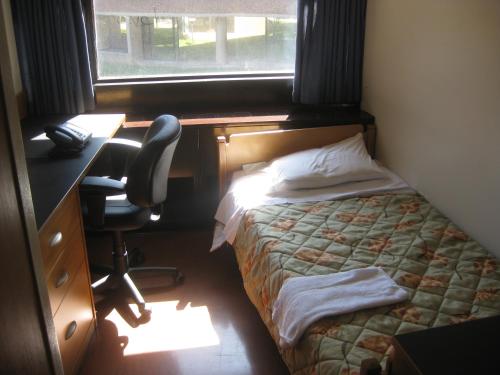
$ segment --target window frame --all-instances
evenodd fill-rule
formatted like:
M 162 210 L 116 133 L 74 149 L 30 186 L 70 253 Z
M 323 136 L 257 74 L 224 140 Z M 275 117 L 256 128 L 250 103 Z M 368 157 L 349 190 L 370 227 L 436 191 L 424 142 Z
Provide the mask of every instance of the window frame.
M 154 84 L 159 83 L 193 82 L 221 81 L 234 80 L 245 80 L 264 79 L 275 78 L 294 79 L 294 72 L 285 72 L 281 73 L 277 72 L 273 73 L 224 73 L 184 75 L 149 76 L 143 77 L 137 76 L 110 78 L 98 78 L 96 71 L 96 78 L 93 82 L 96 84 L 105 84 L 146 83 Z M 97 67 L 97 60 L 96 62 L 96 69 Z
M 175 75 L 137 76 L 109 78 L 100 78 L 98 74 L 98 63 L 97 40 L 95 19 L 94 6 L 94 0 L 82 0 L 82 4 L 84 11 L 84 16 L 86 17 L 87 35 L 87 41 L 89 53 L 90 66 L 93 84 L 95 85 L 130 84 L 150 84 L 152 85 L 160 83 L 193 82 L 219 81 L 232 80 L 266 80 L 271 78 L 284 79 L 294 79 L 295 69 L 285 72 L 258 72 L 218 73 L 183 75 Z

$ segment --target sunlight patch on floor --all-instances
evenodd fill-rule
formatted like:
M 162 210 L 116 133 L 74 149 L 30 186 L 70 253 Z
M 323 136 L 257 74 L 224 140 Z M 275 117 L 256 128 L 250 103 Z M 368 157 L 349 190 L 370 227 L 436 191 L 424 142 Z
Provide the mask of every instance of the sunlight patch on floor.
M 118 331 L 118 335 L 128 337 L 128 343 L 124 348 L 123 355 L 126 356 L 147 353 L 187 349 L 220 345 L 220 341 L 213 326 L 207 306 L 192 307 L 190 303 L 182 310 L 177 310 L 176 307 L 179 301 L 147 303 L 148 308 L 152 310 L 151 320 L 147 323 L 135 328 L 126 323 L 115 309 L 105 318 L 114 323 Z M 130 305 L 133 311 L 138 314 L 137 305 Z

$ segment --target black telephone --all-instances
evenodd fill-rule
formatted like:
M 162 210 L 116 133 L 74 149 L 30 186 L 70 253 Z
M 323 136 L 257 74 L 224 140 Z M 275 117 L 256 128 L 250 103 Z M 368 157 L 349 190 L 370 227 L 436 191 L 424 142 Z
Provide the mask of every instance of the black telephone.
M 56 145 L 55 149 L 51 152 L 53 157 L 54 156 L 74 155 L 82 151 L 82 150 L 87 144 L 91 138 L 92 134 L 91 132 L 68 122 L 60 124 L 46 126 L 44 129 L 48 138 L 52 140 Z

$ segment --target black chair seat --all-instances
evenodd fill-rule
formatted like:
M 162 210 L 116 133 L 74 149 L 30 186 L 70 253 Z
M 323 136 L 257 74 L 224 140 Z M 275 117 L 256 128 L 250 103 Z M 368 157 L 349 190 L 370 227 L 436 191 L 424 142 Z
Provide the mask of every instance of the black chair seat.
M 134 205 L 126 199 L 114 200 L 106 200 L 104 220 L 104 226 L 97 228 L 86 225 L 88 229 L 100 231 L 110 231 L 119 230 L 126 231 L 138 229 L 144 226 L 150 220 L 151 211 L 149 208 L 145 208 Z M 82 207 L 82 211 L 84 222 L 88 222 L 88 211 L 86 206 Z
M 118 230 L 127 231 L 142 228 L 150 219 L 151 211 L 149 208 L 141 207 L 131 204 L 126 198 L 122 200 L 111 200 L 106 202 L 105 213 L 105 225 L 104 223 L 105 230 Z

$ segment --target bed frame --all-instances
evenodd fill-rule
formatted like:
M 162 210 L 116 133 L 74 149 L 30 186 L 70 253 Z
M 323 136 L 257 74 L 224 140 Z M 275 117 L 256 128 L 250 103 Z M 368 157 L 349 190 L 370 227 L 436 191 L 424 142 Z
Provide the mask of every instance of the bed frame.
M 375 156 L 376 129 L 375 125 L 350 124 L 288 130 L 277 130 L 235 134 L 217 137 L 219 160 L 219 194 L 221 199 L 231 182 L 232 174 L 241 169 L 241 165 L 245 164 L 271 160 L 275 158 L 306 149 L 315 148 L 338 142 L 362 132 L 368 152 L 374 158 Z M 376 359 L 370 358 L 362 362 L 360 375 L 379 375 L 384 374 L 380 365 Z
M 227 137 L 223 136 L 217 137 L 219 160 L 219 196 L 222 197 L 228 188 L 233 173 L 241 169 L 242 164 L 266 161 L 295 152 L 307 149 L 320 147 L 337 142 L 355 135 L 359 132 L 363 133 L 368 152 L 374 158 L 375 152 L 376 129 L 374 125 L 351 124 L 287 130 L 281 130 L 233 134 Z

